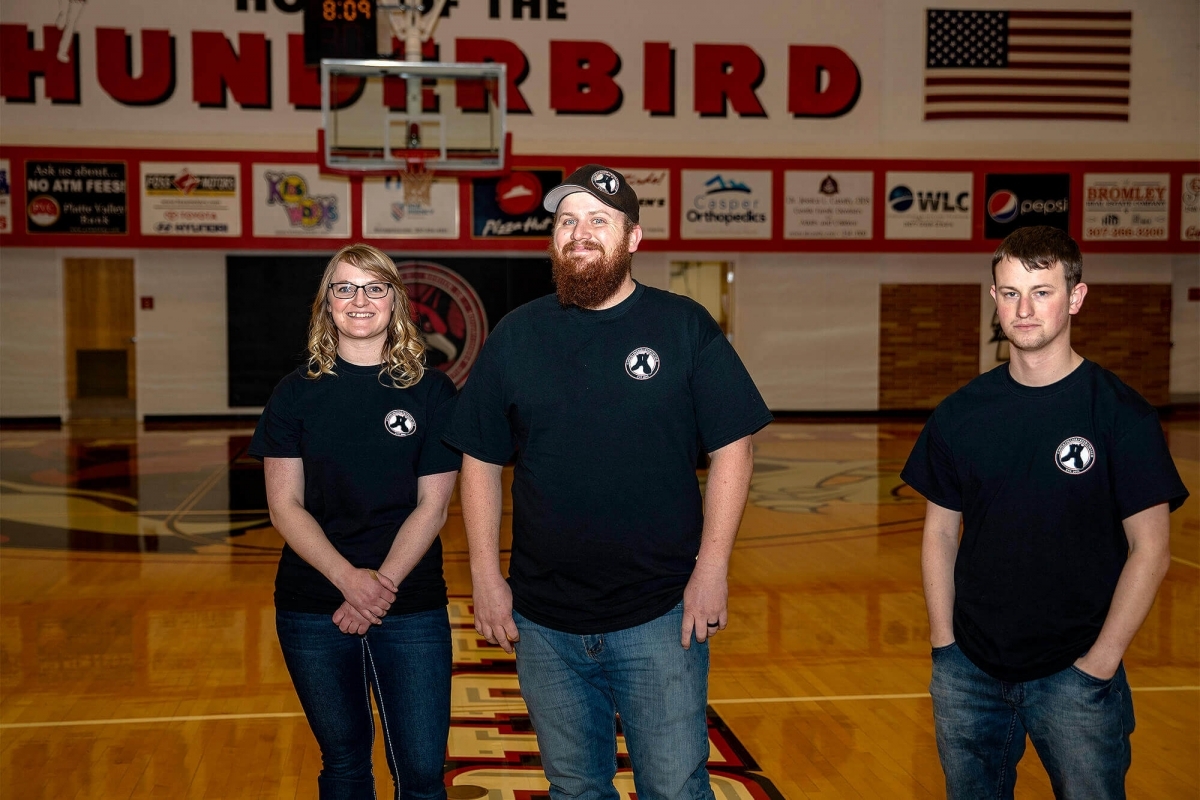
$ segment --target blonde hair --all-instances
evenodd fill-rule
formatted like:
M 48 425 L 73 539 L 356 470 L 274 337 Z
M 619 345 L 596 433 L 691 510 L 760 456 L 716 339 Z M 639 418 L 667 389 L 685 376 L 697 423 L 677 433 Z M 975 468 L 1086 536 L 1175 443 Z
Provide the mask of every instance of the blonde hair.
M 386 373 L 394 388 L 408 388 L 418 383 L 423 376 L 425 346 L 420 332 L 412 320 L 412 310 L 408 294 L 394 263 L 386 254 L 371 245 L 359 243 L 343 247 L 330 260 L 324 272 L 312 306 L 307 349 L 309 353 L 307 375 L 311 379 L 318 379 L 323 375 L 334 375 L 339 335 L 329 310 L 328 287 L 339 264 L 343 262 L 371 274 L 377 281 L 389 284 L 392 288 L 391 316 L 383 349 L 383 362 L 379 375 L 381 384 Z

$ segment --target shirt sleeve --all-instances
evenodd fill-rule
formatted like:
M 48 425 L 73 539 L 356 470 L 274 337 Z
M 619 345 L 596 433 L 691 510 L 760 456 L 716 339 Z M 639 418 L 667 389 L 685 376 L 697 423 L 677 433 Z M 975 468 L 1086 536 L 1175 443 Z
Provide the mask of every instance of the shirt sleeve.
M 439 375 L 429 377 L 437 379 L 436 387 L 430 393 L 428 418 L 430 429 L 424 441 L 417 469 L 418 477 L 460 470 L 461 465 L 461 454 L 447 446 L 443 441 L 443 437 L 456 407 L 457 393 L 453 383 L 447 378 L 443 378 Z
M 1152 412 L 1144 416 L 1115 442 L 1113 455 L 1114 487 L 1117 509 L 1122 520 L 1148 508 L 1163 503 L 1168 503 L 1171 512 L 1180 507 L 1189 495 L 1171 457 L 1157 413 Z
M 266 457 L 285 458 L 301 458 L 301 440 L 303 425 L 298 409 L 293 385 L 298 376 L 293 374 L 286 377 L 276 386 L 257 424 L 249 450 L 250 455 L 261 460 Z
M 913 448 L 901 474 L 901 479 L 928 500 L 946 509 L 959 512 L 963 511 L 962 489 L 952 452 L 942 436 L 937 424 L 935 412 L 929 419 Z
M 706 453 L 711 453 L 739 439 L 756 432 L 772 421 L 773 417 L 736 352 L 720 330 L 701 350 L 692 378 L 692 395 L 701 443 Z
M 515 449 L 514 437 L 509 424 L 502 369 L 503 354 L 500 337 L 495 335 L 488 339 L 459 396 L 443 440 L 449 446 L 476 459 L 490 463 L 503 465 L 511 459 Z

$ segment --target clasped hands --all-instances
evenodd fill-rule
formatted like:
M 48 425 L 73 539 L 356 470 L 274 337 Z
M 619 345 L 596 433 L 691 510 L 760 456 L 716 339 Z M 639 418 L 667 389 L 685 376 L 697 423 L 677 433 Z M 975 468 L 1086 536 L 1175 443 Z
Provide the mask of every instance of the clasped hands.
M 331 619 L 344 634 L 365 634 L 371 625 L 379 625 L 395 600 L 397 585 L 385 575 L 373 569 L 353 568 L 337 586 L 345 599 Z

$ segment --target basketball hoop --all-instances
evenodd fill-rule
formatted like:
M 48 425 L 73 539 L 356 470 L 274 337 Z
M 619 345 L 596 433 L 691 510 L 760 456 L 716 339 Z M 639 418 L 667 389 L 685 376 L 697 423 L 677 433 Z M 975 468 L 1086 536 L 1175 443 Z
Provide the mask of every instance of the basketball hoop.
M 400 173 L 401 185 L 405 204 L 424 207 L 431 206 L 431 190 L 434 174 L 426 169 L 424 160 L 418 159 L 406 159 L 406 168 Z

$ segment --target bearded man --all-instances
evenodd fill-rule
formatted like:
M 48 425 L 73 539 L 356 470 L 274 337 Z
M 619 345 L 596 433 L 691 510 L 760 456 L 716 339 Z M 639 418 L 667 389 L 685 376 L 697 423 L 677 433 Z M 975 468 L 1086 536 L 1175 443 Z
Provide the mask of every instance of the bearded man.
M 460 492 L 470 552 L 476 630 L 488 641 L 513 653 L 553 800 L 615 800 L 617 716 L 626 741 L 638 796 L 643 800 L 713 798 L 706 766 L 709 748 L 706 723 L 708 639 L 727 626 L 727 568 L 753 473 L 751 436 L 772 418 L 742 363 L 711 316 L 692 300 L 638 284 L 631 277 L 632 257 L 642 239 L 637 196 L 620 172 L 590 163 L 547 194 L 543 205 L 556 216 L 549 252 L 557 293 L 522 306 L 504 318 L 490 335 L 462 393 L 445 442 L 464 453 Z M 500 569 L 501 471 L 514 454 L 512 549 L 507 583 Z M 700 446 L 711 459 L 703 500 L 695 473 Z

